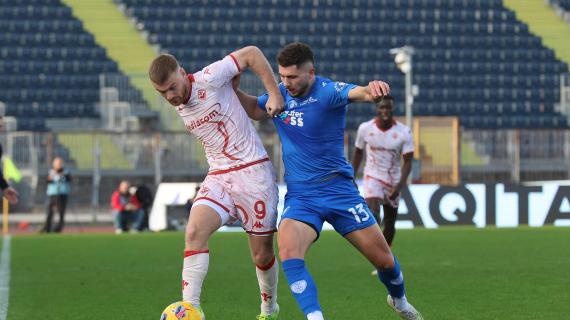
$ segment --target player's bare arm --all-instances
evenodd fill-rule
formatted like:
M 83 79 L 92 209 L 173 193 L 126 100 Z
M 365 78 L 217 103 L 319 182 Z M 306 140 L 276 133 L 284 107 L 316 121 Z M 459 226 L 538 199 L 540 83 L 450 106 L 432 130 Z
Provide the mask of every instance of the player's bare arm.
M 380 101 L 382 97 L 390 93 L 390 86 L 385 82 L 377 80 L 374 80 L 369 82 L 368 86 L 358 86 L 349 91 L 348 97 L 351 102 L 373 102 L 375 103 Z
M 266 112 L 257 106 L 257 97 L 248 94 L 237 88 L 236 93 L 239 99 L 249 118 L 258 121 L 265 119 L 271 116 Z
M 408 177 L 411 171 L 412 166 L 413 152 L 403 154 L 403 158 L 404 162 L 402 166 L 400 182 L 391 190 L 389 197 L 392 200 L 396 199 L 396 198 L 399 194 L 402 188 L 406 185 Z
M 9 204 L 17 204 L 18 202 L 19 193 L 14 189 L 11 187 L 7 187 L 3 192 L 4 197 L 11 203 Z
M 257 106 L 257 97 L 249 95 L 239 89 L 240 74 L 232 79 L 232 84 L 233 88 L 249 118 L 258 121 L 268 118 L 270 118 L 268 113 L 263 110 Z
M 271 116 L 275 115 L 282 111 L 284 107 L 284 101 L 279 89 L 270 65 L 260 49 L 254 46 L 248 46 L 236 51 L 231 54 L 236 60 L 241 70 L 243 71 L 249 68 L 261 79 L 269 95 L 269 97 L 266 105 L 267 111 Z
M 354 153 L 352 159 L 352 164 L 354 171 L 354 176 L 356 177 L 362 161 L 364 152 L 363 149 L 361 149 L 357 147 L 355 147 Z

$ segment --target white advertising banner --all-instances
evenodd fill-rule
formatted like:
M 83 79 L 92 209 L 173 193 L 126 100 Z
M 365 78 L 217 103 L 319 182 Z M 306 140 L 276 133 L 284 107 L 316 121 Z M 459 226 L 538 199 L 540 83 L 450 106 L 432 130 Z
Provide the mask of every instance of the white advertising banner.
M 499 227 L 514 227 L 522 225 L 537 227 L 546 225 L 563 226 L 570 226 L 570 181 L 559 181 L 516 185 L 500 184 L 471 184 L 455 186 L 425 185 L 412 185 L 402 191 L 396 228 L 411 228 L 415 227 L 436 228 L 440 226 L 455 225 L 470 225 L 478 227 L 494 226 Z M 167 225 L 166 205 L 182 204 L 193 194 L 195 183 L 162 183 L 158 189 L 152 209 L 149 222 L 151 229 L 155 231 L 164 230 Z M 279 185 L 279 192 L 280 199 L 278 207 L 279 215 L 282 211 L 286 189 L 285 185 Z M 333 229 L 329 224 L 325 224 L 323 229 Z M 235 228 L 223 228 L 223 230 L 235 230 Z
M 471 184 L 456 186 L 422 185 L 412 185 L 408 190 L 403 190 L 400 203 L 397 227 L 402 228 L 409 228 L 419 226 L 430 228 L 447 225 L 471 225 L 479 227 L 493 226 L 500 227 L 513 227 L 524 225 L 537 227 L 546 225 L 565 226 L 570 226 L 570 183 L 564 182 L 545 182 L 540 184 L 518 185 L 492 184 Z
M 161 183 L 159 186 L 155 195 L 151 211 L 149 215 L 149 229 L 153 231 L 159 231 L 166 230 L 168 225 L 167 214 L 167 206 L 172 206 L 177 205 L 182 206 L 195 195 L 195 187 L 199 185 L 198 183 Z

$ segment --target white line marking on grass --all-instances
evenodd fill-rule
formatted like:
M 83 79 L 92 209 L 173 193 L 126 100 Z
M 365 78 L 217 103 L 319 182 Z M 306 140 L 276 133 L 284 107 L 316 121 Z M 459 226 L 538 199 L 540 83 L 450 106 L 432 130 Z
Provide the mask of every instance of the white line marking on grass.
M 10 268 L 10 247 L 11 237 L 7 235 L 3 237 L 3 242 L 2 249 L 0 257 L 0 320 L 6 320 L 7 318 L 9 297 Z

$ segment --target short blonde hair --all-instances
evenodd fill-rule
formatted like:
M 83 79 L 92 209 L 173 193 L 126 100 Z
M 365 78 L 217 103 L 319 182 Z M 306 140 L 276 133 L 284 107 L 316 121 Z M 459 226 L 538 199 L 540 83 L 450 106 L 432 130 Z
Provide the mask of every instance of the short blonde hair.
M 177 60 L 173 55 L 167 54 L 161 54 L 153 60 L 149 68 L 149 77 L 151 81 L 159 85 L 164 84 L 172 73 L 177 71 L 179 67 L 179 64 Z

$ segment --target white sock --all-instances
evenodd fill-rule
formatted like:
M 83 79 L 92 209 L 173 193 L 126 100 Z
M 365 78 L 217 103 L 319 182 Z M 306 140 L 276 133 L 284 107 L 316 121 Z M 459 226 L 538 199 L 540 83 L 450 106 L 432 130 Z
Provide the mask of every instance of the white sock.
M 409 309 L 409 304 L 405 295 L 401 298 L 395 298 L 393 297 L 394 304 L 397 310 L 398 309 L 400 311 L 405 311 Z
M 269 315 L 275 311 L 277 300 L 277 290 L 279 267 L 274 256 L 272 261 L 268 265 L 264 266 L 256 266 L 256 272 L 260 290 L 261 296 L 261 312 L 264 314 Z
M 200 306 L 200 298 L 203 282 L 208 270 L 209 264 L 209 253 L 208 249 L 203 251 L 185 251 L 185 256 L 183 264 L 182 279 L 183 288 L 182 292 L 183 296 L 183 300 L 188 302 L 195 306 Z
M 316 311 L 312 312 L 307 315 L 307 319 L 310 320 L 324 320 L 323 315 L 321 311 Z

